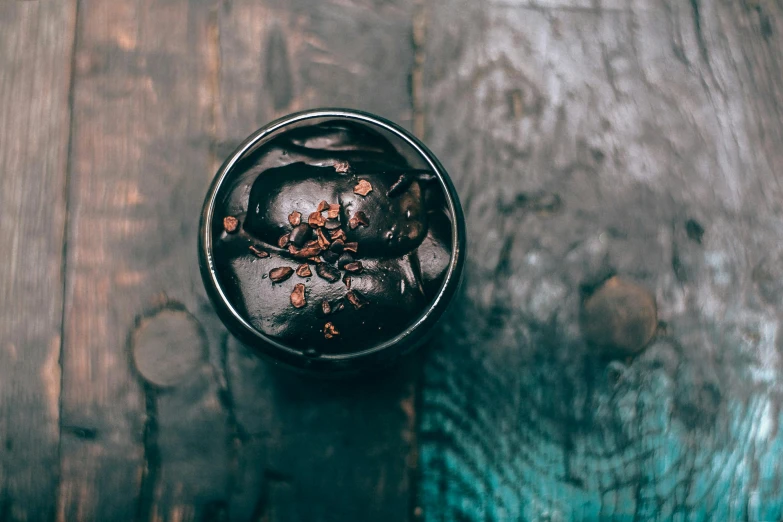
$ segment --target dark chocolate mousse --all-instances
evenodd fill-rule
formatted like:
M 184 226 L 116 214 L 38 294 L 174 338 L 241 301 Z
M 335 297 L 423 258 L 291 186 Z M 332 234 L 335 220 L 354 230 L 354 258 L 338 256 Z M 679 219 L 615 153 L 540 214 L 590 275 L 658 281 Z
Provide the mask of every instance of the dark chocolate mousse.
M 287 346 L 309 353 L 338 354 L 364 350 L 394 338 L 420 317 L 437 294 L 449 266 L 452 245 L 451 220 L 441 186 L 432 173 L 408 160 L 388 139 L 366 125 L 345 121 L 330 121 L 283 132 L 235 165 L 226 195 L 216 208 L 217 227 L 214 233 L 214 262 L 220 283 L 233 307 L 255 328 Z

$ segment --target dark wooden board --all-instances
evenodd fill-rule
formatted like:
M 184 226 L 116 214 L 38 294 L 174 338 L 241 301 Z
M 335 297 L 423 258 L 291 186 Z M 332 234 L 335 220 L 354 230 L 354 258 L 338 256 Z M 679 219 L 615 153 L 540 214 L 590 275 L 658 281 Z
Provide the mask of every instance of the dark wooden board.
M 414 517 L 429 520 L 737 520 L 775 520 L 783 517 L 781 408 L 782 202 L 779 173 L 783 160 L 783 9 L 777 0 L 622 0 L 396 1 L 89 0 L 71 1 L 0 2 L 0 243 L 0 431 L 0 520 L 402 520 L 408 518 L 417 462 L 415 419 L 420 416 L 421 479 Z M 304 107 L 347 105 L 377 112 L 418 130 L 450 169 L 463 197 L 469 223 L 471 257 L 463 291 L 426 363 L 420 410 L 415 408 L 416 360 L 382 377 L 351 383 L 314 382 L 270 369 L 227 335 L 204 296 L 195 261 L 197 214 L 216 165 L 249 133 L 276 116 Z M 636 358 L 598 356 L 585 341 L 580 309 L 590 287 L 614 273 L 655 295 L 659 322 L 654 341 Z
M 62 417 L 70 427 L 63 440 L 60 514 L 64 519 L 107 520 L 131 516 L 138 520 L 230 520 L 355 519 L 399 520 L 409 509 L 410 470 L 413 465 L 413 369 L 403 369 L 371 382 L 347 384 L 314 383 L 270 370 L 232 340 L 212 312 L 199 281 L 195 255 L 197 219 L 206 188 L 219 160 L 250 132 L 278 114 L 316 102 L 366 107 L 407 123 L 411 118 L 408 79 L 412 61 L 408 4 L 390 4 L 377 11 L 370 4 L 310 6 L 188 0 L 117 4 L 99 0 L 81 1 L 75 62 L 69 239 L 67 268 Z M 380 27 L 378 35 L 365 50 L 341 39 L 352 30 L 358 35 L 357 20 Z M 384 50 L 395 45 L 407 50 L 379 67 Z M 369 96 L 374 90 L 384 95 L 375 102 Z
M 212 173 L 211 142 L 214 128 L 216 33 L 215 2 L 198 0 L 146 1 L 80 0 L 76 48 L 70 185 L 62 408 L 63 423 L 72 427 L 63 434 L 60 515 L 62 520 L 214 520 L 224 511 L 229 486 L 230 444 L 227 410 L 223 406 L 217 365 L 222 332 L 205 297 L 197 268 L 196 241 L 200 207 Z
M 783 513 L 781 412 L 783 235 L 781 169 L 783 162 L 783 7 L 779 1 L 530 1 L 482 2 L 439 0 L 426 4 L 420 107 L 428 142 L 453 175 L 466 210 L 470 247 L 464 293 L 425 367 L 419 439 L 423 475 L 417 514 L 430 521 L 588 520 L 779 520 Z M 598 357 L 583 337 L 579 314 L 586 291 L 612 273 L 643 286 L 656 297 L 660 322 L 654 341 L 636 358 Z
M 67 1 L 0 2 L 0 198 L 0 304 L 0 520 L 52 520 L 55 514 L 58 471 L 60 368 L 58 363 L 61 339 L 66 169 L 68 148 L 70 61 L 74 31 L 75 2 Z
M 229 507 L 231 520 L 295 521 L 401 521 L 409 517 L 412 472 L 416 463 L 414 436 L 414 395 L 417 370 L 415 362 L 390 373 L 363 381 L 319 382 L 283 373 L 258 360 L 236 341 L 226 337 L 225 370 L 236 433 L 236 473 Z M 373 111 L 409 126 L 411 122 L 410 74 L 413 68 L 412 4 L 409 0 L 375 1 L 271 1 L 235 0 L 224 3 L 220 11 L 220 96 L 218 157 L 222 160 L 247 135 L 274 118 L 296 110 L 322 106 L 342 106 Z

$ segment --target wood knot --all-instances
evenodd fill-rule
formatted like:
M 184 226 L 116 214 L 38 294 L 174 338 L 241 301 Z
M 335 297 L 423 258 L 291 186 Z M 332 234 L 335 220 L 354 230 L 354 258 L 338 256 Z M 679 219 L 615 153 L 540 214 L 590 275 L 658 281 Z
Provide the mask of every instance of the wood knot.
M 582 332 L 587 343 L 607 355 L 619 357 L 634 355 L 641 351 L 650 341 L 657 327 L 657 310 L 654 297 L 646 288 L 613 275 L 583 301 L 581 319 Z
M 778 254 L 766 257 L 754 267 L 751 276 L 757 288 L 758 293 L 766 304 L 774 306 L 780 306 L 783 302 L 783 268 L 783 255 Z
M 194 317 L 183 309 L 164 308 L 156 313 L 140 320 L 131 337 L 133 362 L 140 375 L 149 383 L 158 387 L 172 387 L 197 370 L 205 358 L 207 349 L 205 338 L 200 325 Z

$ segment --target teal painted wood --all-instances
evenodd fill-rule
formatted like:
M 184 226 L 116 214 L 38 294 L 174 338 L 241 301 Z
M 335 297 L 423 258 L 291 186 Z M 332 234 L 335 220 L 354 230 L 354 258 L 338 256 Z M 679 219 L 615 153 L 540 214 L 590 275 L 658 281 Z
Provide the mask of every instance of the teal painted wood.
M 467 214 L 470 246 L 464 293 L 427 360 L 419 413 L 421 478 L 417 512 L 425 521 L 776 521 L 783 518 L 783 432 L 779 431 L 783 382 L 783 219 L 781 178 L 783 162 L 783 5 L 773 1 L 549 1 L 471 2 L 467 0 L 436 0 L 424 5 L 420 101 L 426 139 L 454 177 Z M 655 294 L 661 323 L 652 344 L 634 360 L 601 360 L 588 349 L 578 324 L 583 287 L 612 273 L 637 281 Z

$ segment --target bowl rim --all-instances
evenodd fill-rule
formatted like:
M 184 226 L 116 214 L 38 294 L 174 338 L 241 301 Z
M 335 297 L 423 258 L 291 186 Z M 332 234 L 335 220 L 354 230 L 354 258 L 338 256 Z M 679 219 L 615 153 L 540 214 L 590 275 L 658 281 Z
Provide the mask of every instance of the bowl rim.
M 392 338 L 361 351 L 341 354 L 317 354 L 318 361 L 345 362 L 366 359 L 407 342 L 426 323 L 434 323 L 442 314 L 459 284 L 463 269 L 466 247 L 466 233 L 463 211 L 455 188 L 448 174 L 434 154 L 412 133 L 387 119 L 359 110 L 340 108 L 318 108 L 293 113 L 277 119 L 258 129 L 242 142 L 228 157 L 218 170 L 209 188 L 202 208 L 198 247 L 202 278 L 214 305 L 228 315 L 231 320 L 242 329 L 241 339 L 255 348 L 263 345 L 265 354 L 274 359 L 314 359 L 300 350 L 288 346 L 252 326 L 233 306 L 224 292 L 216 269 L 213 254 L 213 223 L 219 192 L 237 164 L 249 151 L 263 144 L 265 139 L 270 139 L 279 131 L 290 125 L 313 119 L 338 119 L 355 121 L 385 130 L 411 147 L 423 159 L 436 175 L 444 192 L 451 217 L 452 248 L 448 271 L 437 294 L 417 318 L 402 331 Z

